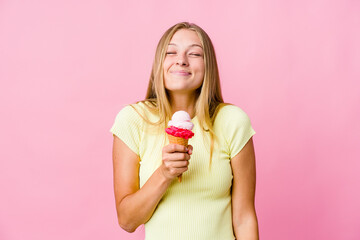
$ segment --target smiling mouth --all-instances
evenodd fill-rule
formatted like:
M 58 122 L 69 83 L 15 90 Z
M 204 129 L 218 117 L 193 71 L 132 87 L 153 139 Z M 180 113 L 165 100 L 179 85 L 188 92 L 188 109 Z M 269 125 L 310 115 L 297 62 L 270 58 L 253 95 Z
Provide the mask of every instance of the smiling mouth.
M 192 74 L 190 72 L 182 71 L 171 71 L 170 73 L 175 75 L 182 76 L 188 76 Z

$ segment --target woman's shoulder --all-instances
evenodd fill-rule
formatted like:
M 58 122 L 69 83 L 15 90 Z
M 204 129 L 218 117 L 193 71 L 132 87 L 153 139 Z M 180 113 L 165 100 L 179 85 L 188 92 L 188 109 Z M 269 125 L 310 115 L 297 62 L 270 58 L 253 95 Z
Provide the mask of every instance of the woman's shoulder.
M 138 102 L 126 104 L 123 105 L 119 112 L 119 113 L 123 113 L 123 114 L 135 116 L 135 113 L 140 114 L 146 114 L 150 109 L 150 103 L 147 101 L 138 101 Z
M 148 101 L 139 101 L 134 103 L 123 105 L 117 116 L 118 119 L 130 121 L 147 122 L 147 120 L 151 121 L 157 121 L 158 117 L 156 113 L 156 109 L 155 105 Z
M 132 104 L 125 104 L 127 105 L 123 105 L 118 112 L 115 119 L 115 122 L 120 122 L 125 123 L 132 122 L 136 121 L 137 123 L 138 118 L 138 114 L 134 108 L 133 108 Z
M 224 103 L 219 106 L 220 108 L 216 117 L 216 119 L 217 119 L 225 121 L 227 120 L 231 121 L 235 119 L 244 119 L 248 118 L 248 116 L 246 112 L 241 108 L 240 107 L 230 103 Z
M 234 140 L 234 136 L 242 136 L 240 139 L 243 139 L 243 136 L 247 136 L 252 135 L 256 132 L 252 129 L 252 125 L 247 113 L 240 107 L 233 104 L 227 104 L 222 106 L 217 115 L 214 125 L 215 129 L 217 130 L 219 135 L 223 135 L 228 142 L 238 141 Z

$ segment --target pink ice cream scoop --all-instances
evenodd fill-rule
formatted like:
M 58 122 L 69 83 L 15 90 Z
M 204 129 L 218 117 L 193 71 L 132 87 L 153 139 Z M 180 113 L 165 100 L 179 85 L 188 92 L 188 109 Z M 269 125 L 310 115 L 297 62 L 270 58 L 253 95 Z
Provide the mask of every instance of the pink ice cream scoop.
M 166 133 L 175 137 L 179 137 L 181 138 L 188 139 L 194 136 L 194 133 L 190 130 L 192 130 L 194 125 L 191 121 L 191 119 L 189 115 L 186 111 L 178 111 L 173 114 L 173 115 L 171 120 L 170 120 L 168 124 L 168 128 L 165 129 Z

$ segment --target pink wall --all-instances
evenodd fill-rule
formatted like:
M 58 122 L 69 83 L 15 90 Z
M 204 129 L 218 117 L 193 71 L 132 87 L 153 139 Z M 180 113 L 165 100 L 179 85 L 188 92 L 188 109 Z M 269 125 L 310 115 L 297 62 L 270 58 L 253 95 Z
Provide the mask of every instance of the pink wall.
M 0 126 L 0 240 L 121 239 L 143 239 L 143 227 L 133 234 L 129 234 L 120 229 L 117 224 L 112 185 L 111 135 L 109 130 L 118 111 L 126 104 L 144 97 L 156 44 L 163 32 L 172 25 L 183 20 L 194 22 L 203 27 L 212 38 L 217 52 L 225 101 L 237 104 L 247 112 L 257 133 L 254 138 L 257 158 L 257 188 L 256 203 L 261 239 L 294 240 L 314 239 L 339 240 L 360 240 L 360 194 L 359 189 L 360 143 L 360 47 L 360 2 L 352 0 L 258 1 L 142 1 L 78 1 L 4 1 L 0 2 L 0 109 L 2 118 Z

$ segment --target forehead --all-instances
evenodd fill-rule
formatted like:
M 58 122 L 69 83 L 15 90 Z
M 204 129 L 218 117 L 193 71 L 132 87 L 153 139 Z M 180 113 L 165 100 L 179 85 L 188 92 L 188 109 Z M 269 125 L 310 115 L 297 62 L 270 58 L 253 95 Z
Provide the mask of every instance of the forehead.
M 170 41 L 169 45 L 178 45 L 189 46 L 195 44 L 202 46 L 200 39 L 195 31 L 186 29 L 181 29 L 175 33 Z

